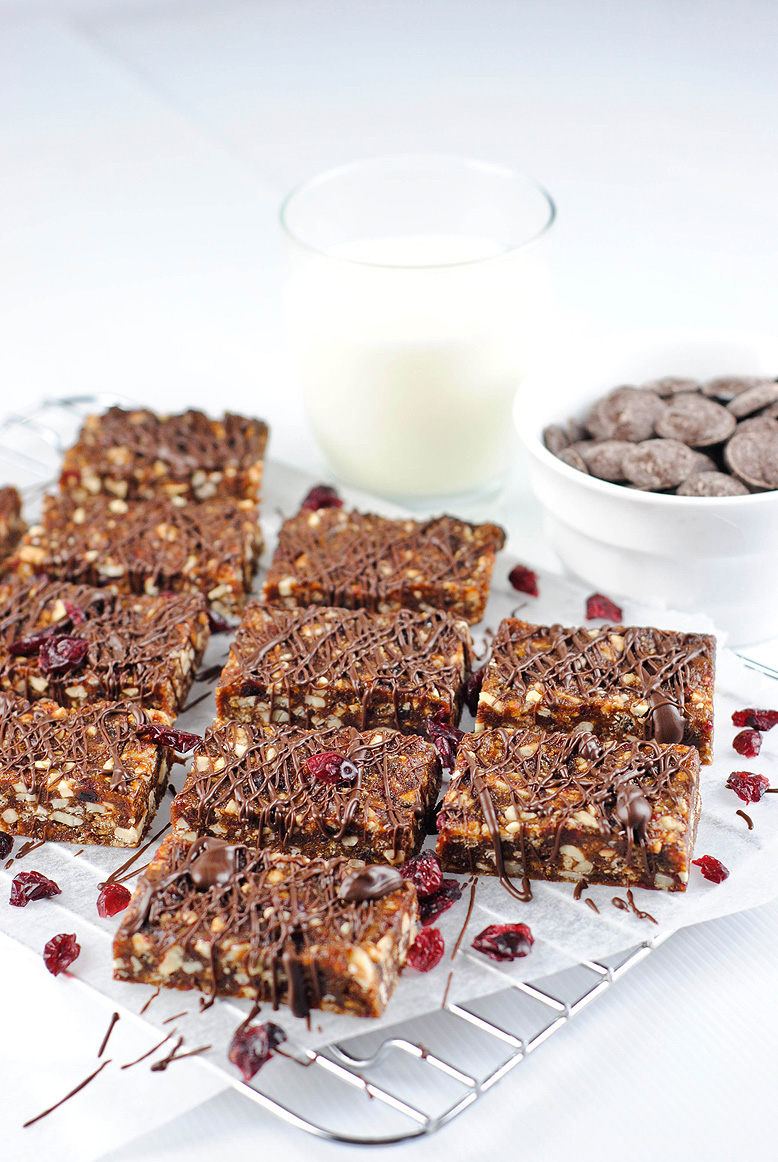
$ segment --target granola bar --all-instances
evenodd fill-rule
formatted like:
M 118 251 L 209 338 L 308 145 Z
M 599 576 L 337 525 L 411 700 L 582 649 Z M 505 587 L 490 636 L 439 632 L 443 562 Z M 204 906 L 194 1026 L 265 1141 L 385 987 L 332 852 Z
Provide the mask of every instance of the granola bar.
M 169 726 L 171 719 L 161 711 L 146 710 L 131 702 L 97 703 L 72 711 L 45 699 L 32 704 L 3 693 L 0 697 L 0 826 L 9 833 L 50 840 L 124 847 L 136 847 L 147 831 L 166 788 L 171 750 L 143 737 L 144 727 Z
M 664 743 L 677 742 L 698 747 L 702 763 L 712 762 L 713 705 L 715 638 L 711 635 L 615 625 L 577 628 L 535 626 L 511 617 L 502 622 L 495 637 L 478 704 L 476 731 L 504 725 L 555 731 L 570 731 L 577 727 L 592 730 L 599 735 L 627 740 L 652 738 Z
M 165 840 L 137 887 L 114 940 L 114 975 L 116 979 L 253 999 L 261 1003 L 288 1004 L 295 1016 L 306 1017 L 312 1009 L 379 1017 L 388 1002 L 417 931 L 418 910 L 415 889 L 389 866 L 354 868 L 344 858 L 324 859 L 281 855 L 207 837 L 189 844 L 172 836 Z
M 45 697 L 71 709 L 94 701 L 132 700 L 175 716 L 183 707 L 208 641 L 209 631 L 205 602 L 201 595 L 168 593 L 157 597 L 121 595 L 105 589 L 40 578 L 32 581 L 13 575 L 0 585 L 0 689 L 12 691 L 32 701 Z
M 509 877 L 590 882 L 681 891 L 686 889 L 700 809 L 699 756 L 695 748 L 647 741 L 600 740 L 589 732 L 543 734 L 532 730 L 499 728 L 465 736 L 459 748 L 455 771 L 438 819 L 438 852 L 445 869 L 496 874 L 518 895 Z
M 474 525 L 446 515 L 425 521 L 395 520 L 334 507 L 302 512 L 284 522 L 264 586 L 265 602 L 291 608 L 318 605 L 363 608 L 384 614 L 404 607 L 419 611 L 444 610 L 474 625 L 483 618 L 496 552 L 504 546 L 505 533 L 499 526 L 490 523 Z
M 131 501 L 101 496 L 81 506 L 69 496 L 46 496 L 41 523 L 30 528 L 8 567 L 27 578 L 42 572 L 54 578 L 98 586 L 113 585 L 119 592 L 155 595 L 164 591 L 203 593 L 214 610 L 229 616 L 238 613 L 247 598 L 263 544 L 254 503 L 228 499 L 191 504 L 168 497 Z
M 209 728 L 203 745 L 194 758 L 183 788 L 173 801 L 171 813 L 175 833 L 191 840 L 201 833 L 253 846 L 313 856 L 347 855 L 353 860 L 401 864 L 421 848 L 440 787 L 441 765 L 433 746 L 414 736 L 405 736 L 383 726 L 361 734 L 351 727 L 310 732 L 275 726 L 250 726 L 230 721 Z
M 472 645 L 467 624 L 436 611 L 425 615 L 407 610 L 378 615 L 366 612 L 313 606 L 299 611 L 264 607 L 254 600 L 247 608 L 216 690 L 217 709 L 221 718 L 253 723 L 290 723 L 309 729 L 349 726 L 362 730 L 384 724 L 408 733 L 425 733 L 427 719 L 438 712 L 447 722 L 458 722 L 465 683 L 472 657 Z
M 258 500 L 268 429 L 264 422 L 228 413 L 217 421 L 194 409 L 177 415 L 159 415 L 147 409 L 126 410 L 113 406 L 103 415 L 88 415 L 75 445 L 65 455 L 59 484 L 80 504 L 103 492 L 119 498 L 152 498 L 159 495 L 178 496 L 190 501 L 229 496 Z
M 21 516 L 22 506 L 21 498 L 17 489 L 11 486 L 0 488 L 0 565 L 7 558 L 17 545 L 26 528 L 26 524 Z

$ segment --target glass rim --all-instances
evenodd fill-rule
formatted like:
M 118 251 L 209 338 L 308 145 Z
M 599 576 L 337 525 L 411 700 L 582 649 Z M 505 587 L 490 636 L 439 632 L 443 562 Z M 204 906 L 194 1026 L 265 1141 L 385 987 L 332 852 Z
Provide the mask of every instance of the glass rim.
M 453 154 L 409 154 L 380 155 L 347 163 L 321 171 L 294 186 L 281 202 L 278 212 L 281 229 L 289 240 L 309 252 L 334 261 L 374 269 L 436 270 L 451 267 L 473 266 L 500 260 L 532 247 L 548 234 L 556 221 L 557 213 L 556 203 L 547 189 L 538 181 L 521 171 L 499 164 Z M 406 163 L 416 161 L 456 163 L 473 171 L 513 180 L 518 179 L 541 196 L 547 207 L 547 217 L 543 225 L 524 241 L 508 246 L 497 254 L 439 263 L 385 263 L 338 255 L 323 247 L 310 244 L 291 228 L 288 218 L 290 207 L 298 197 L 337 177 L 369 168 L 381 163 Z

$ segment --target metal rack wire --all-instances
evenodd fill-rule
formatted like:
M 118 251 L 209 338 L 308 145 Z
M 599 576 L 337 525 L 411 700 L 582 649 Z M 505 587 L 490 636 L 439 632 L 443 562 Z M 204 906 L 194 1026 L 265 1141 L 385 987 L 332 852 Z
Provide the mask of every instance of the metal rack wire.
M 388 1144 L 432 1134 L 458 1117 L 666 940 L 664 933 L 634 946 L 618 956 L 588 961 L 532 983 L 516 982 L 468 1003 L 445 1001 L 441 1008 L 410 1021 L 331 1044 L 318 1051 L 285 1046 L 278 1068 L 260 1075 L 250 1084 L 237 1080 L 214 1061 L 206 1062 L 238 1091 L 290 1125 L 323 1139 L 365 1145 Z M 126 401 L 107 394 L 43 400 L 39 405 L 15 413 L 0 424 L 0 458 L 7 475 L 18 479 L 27 505 L 34 506 L 57 475 L 59 459 L 86 413 Z M 745 663 L 778 681 L 778 672 L 745 657 Z

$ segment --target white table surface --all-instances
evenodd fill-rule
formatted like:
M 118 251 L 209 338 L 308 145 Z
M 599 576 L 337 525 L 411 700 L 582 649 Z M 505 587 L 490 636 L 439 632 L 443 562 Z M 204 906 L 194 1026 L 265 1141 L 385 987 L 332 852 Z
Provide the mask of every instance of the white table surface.
M 69 0 L 0 0 L 0 349 L 3 354 L 0 412 L 49 394 L 112 389 L 165 406 L 195 404 L 253 410 L 273 423 L 273 455 L 305 467 L 320 463 L 283 361 L 278 304 L 281 248 L 274 217 L 288 186 L 322 167 L 370 154 L 416 150 L 459 152 L 516 165 L 544 180 L 559 202 L 556 260 L 560 302 L 568 319 L 599 326 L 699 324 L 774 330 L 778 319 L 776 284 L 778 156 L 778 9 L 771 0 L 704 0 L 500 2 L 264 0 L 248 3 Z M 445 1132 L 427 1142 L 394 1148 L 393 1156 L 410 1159 L 445 1150 L 451 1158 L 617 1159 L 773 1157 L 777 1021 L 773 966 L 778 956 L 778 904 L 679 934 Z M 113 1162 L 197 1162 L 224 1157 L 362 1157 L 362 1151 L 318 1143 L 286 1128 L 237 1095 L 226 1093 L 106 1156 Z M 515 551 L 546 562 L 537 513 L 518 473 L 495 514 L 508 526 Z M 64 991 L 37 972 L 23 972 L 0 958 L 0 987 L 23 1007 L 63 1006 Z M 75 1008 L 52 1021 L 50 1053 L 67 1062 Z M 21 1042 L 0 1054 L 0 1078 L 9 1061 L 34 1057 Z M 768 643 L 749 652 L 778 666 L 778 645 Z

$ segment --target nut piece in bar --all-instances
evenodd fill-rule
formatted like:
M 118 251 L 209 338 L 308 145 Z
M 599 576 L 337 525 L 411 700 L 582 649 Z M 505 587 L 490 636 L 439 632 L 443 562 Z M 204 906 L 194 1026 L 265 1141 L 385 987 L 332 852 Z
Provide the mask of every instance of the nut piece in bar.
M 495 637 L 478 704 L 475 732 L 502 725 L 554 731 L 590 730 L 601 736 L 627 740 L 654 739 L 661 743 L 683 743 L 698 748 L 702 763 L 712 762 L 713 706 L 715 638 L 711 635 L 615 625 L 575 628 L 535 626 L 514 618 L 503 620 Z
M 124 847 L 137 847 L 147 831 L 166 788 L 171 755 L 170 749 L 142 738 L 143 725 L 170 726 L 170 717 L 158 710 L 146 710 L 131 702 L 98 702 L 76 710 L 68 710 L 45 699 L 32 704 L 4 693 L 0 698 L 0 828 L 14 834 L 41 839 Z
M 31 701 L 45 697 L 71 709 L 94 701 L 132 700 L 175 716 L 183 707 L 208 641 L 209 631 L 205 602 L 201 595 L 167 593 L 157 596 L 118 595 L 111 590 L 41 578 L 29 580 L 13 575 L 0 584 L 0 689 L 12 691 Z
M 230 721 L 211 727 L 170 810 L 175 833 L 189 840 L 206 833 L 228 841 L 309 856 L 346 855 L 352 860 L 401 864 L 421 848 L 441 784 L 440 762 L 434 747 L 417 736 L 405 736 L 383 726 L 361 734 L 351 727 L 311 732 L 276 726 L 252 726 Z
M 360 730 L 383 724 L 407 733 L 425 734 L 427 719 L 442 710 L 446 721 L 458 723 L 467 675 L 472 661 L 472 645 L 467 624 L 438 611 L 425 614 L 402 610 L 387 615 L 312 606 L 304 610 L 270 609 L 252 600 L 246 610 L 215 692 L 219 717 L 252 723 L 287 723 L 307 729 L 353 726 Z
M 192 504 L 165 497 L 149 500 L 126 501 L 102 495 L 81 506 L 69 496 L 46 496 L 41 524 L 30 527 L 8 567 L 26 578 L 42 572 L 53 578 L 97 586 L 113 585 L 118 592 L 154 595 L 166 591 L 202 593 L 215 611 L 228 616 L 238 613 L 246 600 L 263 545 L 256 507 L 251 501 L 225 499 Z
M 290 608 L 317 605 L 364 608 L 381 614 L 404 608 L 420 611 L 444 610 L 473 624 L 482 620 L 496 553 L 504 545 L 505 533 L 499 526 L 489 523 L 474 525 L 446 515 L 424 521 L 398 520 L 336 508 L 303 511 L 284 522 L 264 586 L 265 602 Z
M 281 855 L 205 836 L 191 844 L 170 836 L 165 840 L 138 885 L 114 940 L 114 975 L 116 979 L 222 995 L 246 997 L 277 1007 L 287 1003 L 295 1016 L 305 1017 L 314 1009 L 364 1016 L 380 1016 L 389 1000 L 418 929 L 418 909 L 415 889 L 388 865 L 354 868 L 343 857 L 328 859 Z
M 164 494 L 198 501 L 227 496 L 258 500 L 268 428 L 264 422 L 228 413 L 216 421 L 193 409 L 177 415 L 159 415 L 147 409 L 127 410 L 113 406 L 103 415 L 88 415 L 75 445 L 65 455 L 60 481 L 62 490 L 81 503 L 102 492 L 121 499 L 150 498 Z
M 27 527 L 21 515 L 22 509 L 21 498 L 16 488 L 12 486 L 0 487 L 0 563 L 4 561 L 14 550 Z
M 700 809 L 699 756 L 695 748 L 652 741 L 626 742 L 599 739 L 589 732 L 543 734 L 537 731 L 502 728 L 465 736 L 458 753 L 455 771 L 439 816 L 438 853 L 445 870 L 495 873 L 515 892 L 509 877 L 577 881 L 682 891 L 686 889 Z

